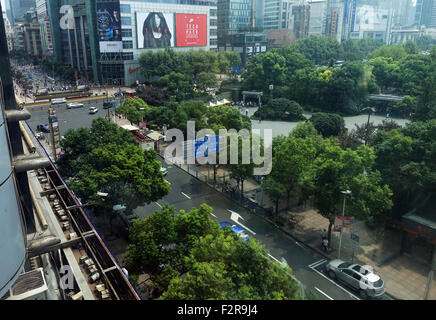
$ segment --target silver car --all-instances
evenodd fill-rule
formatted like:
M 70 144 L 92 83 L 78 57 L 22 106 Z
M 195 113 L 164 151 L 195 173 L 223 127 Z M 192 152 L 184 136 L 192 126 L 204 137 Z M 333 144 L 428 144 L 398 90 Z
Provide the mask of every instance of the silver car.
M 380 276 L 376 274 L 372 267 L 368 266 L 363 266 L 338 259 L 336 259 L 329 262 L 326 266 L 326 271 L 330 278 L 339 280 L 359 291 L 359 294 L 362 299 L 381 297 L 385 292 L 385 288 L 384 283 Z

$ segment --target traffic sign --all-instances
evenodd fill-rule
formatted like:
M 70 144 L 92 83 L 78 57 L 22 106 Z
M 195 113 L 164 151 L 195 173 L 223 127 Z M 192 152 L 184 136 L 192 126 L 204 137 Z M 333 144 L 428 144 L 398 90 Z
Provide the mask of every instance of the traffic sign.
M 351 240 L 356 241 L 354 242 L 359 242 L 360 238 L 357 234 L 355 234 L 351 233 L 350 236 Z

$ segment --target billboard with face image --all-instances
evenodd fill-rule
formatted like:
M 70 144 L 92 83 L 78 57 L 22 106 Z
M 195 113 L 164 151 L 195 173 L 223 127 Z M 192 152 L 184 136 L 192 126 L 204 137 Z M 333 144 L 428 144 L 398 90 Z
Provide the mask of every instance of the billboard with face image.
M 137 48 L 157 48 L 174 47 L 174 14 L 170 13 L 154 12 L 136 12 L 137 30 Z
M 123 47 L 122 45 L 121 30 L 120 7 L 119 2 L 102 2 L 97 4 L 97 26 L 98 36 L 99 40 L 100 52 L 122 52 Z

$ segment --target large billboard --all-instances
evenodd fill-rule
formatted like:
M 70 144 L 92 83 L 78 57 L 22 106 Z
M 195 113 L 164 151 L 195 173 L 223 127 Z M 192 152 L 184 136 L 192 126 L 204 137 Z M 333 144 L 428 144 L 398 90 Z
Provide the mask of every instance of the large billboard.
M 106 2 L 102 3 L 97 3 L 97 25 L 99 42 L 100 48 L 100 52 L 122 52 L 123 47 L 122 45 L 121 30 L 120 7 L 119 2 Z
M 174 14 L 170 13 L 154 12 L 136 12 L 137 28 L 137 44 L 138 48 L 157 48 L 174 47 Z
M 207 14 L 192 14 L 176 13 L 176 23 L 177 47 L 207 46 Z
M 354 31 L 385 31 L 387 27 L 389 19 L 389 10 L 371 6 L 364 5 L 357 7 L 356 12 L 356 16 L 355 20 Z

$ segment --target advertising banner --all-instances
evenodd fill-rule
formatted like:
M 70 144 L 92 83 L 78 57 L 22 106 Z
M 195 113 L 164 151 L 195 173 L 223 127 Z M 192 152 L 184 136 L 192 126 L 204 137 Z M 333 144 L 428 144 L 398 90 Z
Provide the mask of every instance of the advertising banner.
M 334 225 L 333 231 L 338 232 L 340 231 L 343 226 L 343 232 L 350 232 L 351 222 L 351 217 L 347 216 L 344 217 L 344 221 L 342 221 L 342 216 L 336 216 L 335 220 Z
M 174 47 L 174 14 L 170 13 L 154 12 L 136 12 L 137 28 L 137 40 L 138 48 L 157 48 Z
M 176 13 L 176 27 L 177 43 L 177 47 L 207 46 L 207 14 L 190 14 Z
M 123 47 L 122 45 L 121 30 L 120 7 L 119 2 L 107 2 L 103 3 L 97 3 L 97 28 L 98 36 L 99 40 L 100 52 L 122 52 Z

